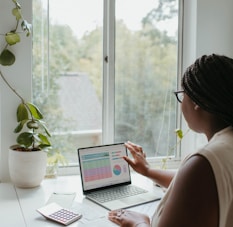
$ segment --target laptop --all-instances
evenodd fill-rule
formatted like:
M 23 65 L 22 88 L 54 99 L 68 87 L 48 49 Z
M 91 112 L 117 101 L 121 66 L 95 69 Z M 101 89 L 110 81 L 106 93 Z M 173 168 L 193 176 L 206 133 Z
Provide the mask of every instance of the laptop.
M 130 169 L 128 164 L 122 157 L 127 155 L 127 149 L 123 143 L 119 143 L 115 144 L 111 144 L 91 147 L 78 148 L 78 154 L 81 178 L 83 193 L 86 197 L 88 199 L 102 206 L 109 210 L 112 210 L 126 208 L 150 202 L 161 199 L 161 196 L 154 192 L 150 192 L 131 183 L 131 178 Z M 127 195 L 122 195 L 123 192 L 128 194 Z M 132 193 L 129 195 L 128 193 Z

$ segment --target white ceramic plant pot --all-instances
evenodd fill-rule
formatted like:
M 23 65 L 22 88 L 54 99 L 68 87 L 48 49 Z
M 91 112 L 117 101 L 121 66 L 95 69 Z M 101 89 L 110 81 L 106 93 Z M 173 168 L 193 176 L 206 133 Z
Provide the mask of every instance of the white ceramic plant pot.
M 10 148 L 9 151 L 9 170 L 12 183 L 17 187 L 24 188 L 30 188 L 39 186 L 44 178 L 46 171 L 47 158 L 47 154 L 45 152 L 41 151 L 26 152 L 18 151 L 14 150 Z

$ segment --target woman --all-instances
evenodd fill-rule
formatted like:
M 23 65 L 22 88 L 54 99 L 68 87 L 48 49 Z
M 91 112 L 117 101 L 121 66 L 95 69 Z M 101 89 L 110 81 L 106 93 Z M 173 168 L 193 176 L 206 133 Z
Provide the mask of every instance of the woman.
M 117 210 L 109 212 L 109 219 L 114 222 L 123 227 L 144 227 L 148 226 L 159 227 L 233 227 L 233 127 L 233 59 L 223 56 L 213 54 L 208 56 L 203 56 L 196 60 L 194 64 L 188 67 L 182 78 L 181 84 L 183 90 L 175 92 L 178 100 L 181 104 L 181 108 L 184 116 L 190 128 L 199 133 L 204 133 L 208 140 L 208 144 L 187 157 L 182 163 L 177 173 L 169 172 L 150 168 L 141 147 L 130 142 L 126 142 L 126 146 L 132 154 L 133 158 L 123 157 L 134 170 L 141 174 L 150 178 L 157 183 L 164 187 L 168 187 L 167 191 L 160 203 L 151 221 L 147 215 L 124 210 L 120 214 Z

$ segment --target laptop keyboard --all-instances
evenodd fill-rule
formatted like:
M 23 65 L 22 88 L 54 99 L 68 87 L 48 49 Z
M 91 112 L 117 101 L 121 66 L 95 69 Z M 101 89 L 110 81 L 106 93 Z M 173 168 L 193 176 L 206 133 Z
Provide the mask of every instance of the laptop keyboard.
M 141 194 L 147 192 L 147 191 L 141 188 L 135 186 L 129 185 L 130 186 L 125 186 L 114 188 L 106 189 L 96 192 L 89 193 L 89 197 L 90 197 L 102 203 L 115 200 L 125 198 L 134 195 Z

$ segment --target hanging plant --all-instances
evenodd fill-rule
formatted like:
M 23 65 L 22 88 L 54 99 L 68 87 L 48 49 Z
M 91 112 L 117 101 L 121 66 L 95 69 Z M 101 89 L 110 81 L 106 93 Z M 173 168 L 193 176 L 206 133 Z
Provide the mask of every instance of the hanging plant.
M 51 147 L 51 144 L 49 140 L 50 134 L 46 126 L 44 121 L 42 121 L 43 115 L 37 106 L 29 102 L 26 102 L 22 96 L 10 85 L 6 78 L 3 74 L 0 68 L 0 75 L 2 79 L 8 87 L 21 101 L 17 108 L 16 115 L 17 125 L 14 132 L 19 134 L 16 140 L 17 144 L 17 150 L 24 151 L 32 151 L 39 150 Z M 16 57 L 12 50 L 12 46 L 20 43 L 22 34 L 26 34 L 26 37 L 30 36 L 31 32 L 32 25 L 25 20 L 22 14 L 20 3 L 15 0 L 12 0 L 14 4 L 14 8 L 12 10 L 12 14 L 15 18 L 15 28 L 4 34 L 4 40 L 5 44 L 3 49 L 0 53 L 0 64 L 4 67 L 8 67 L 13 65 L 16 61 Z

